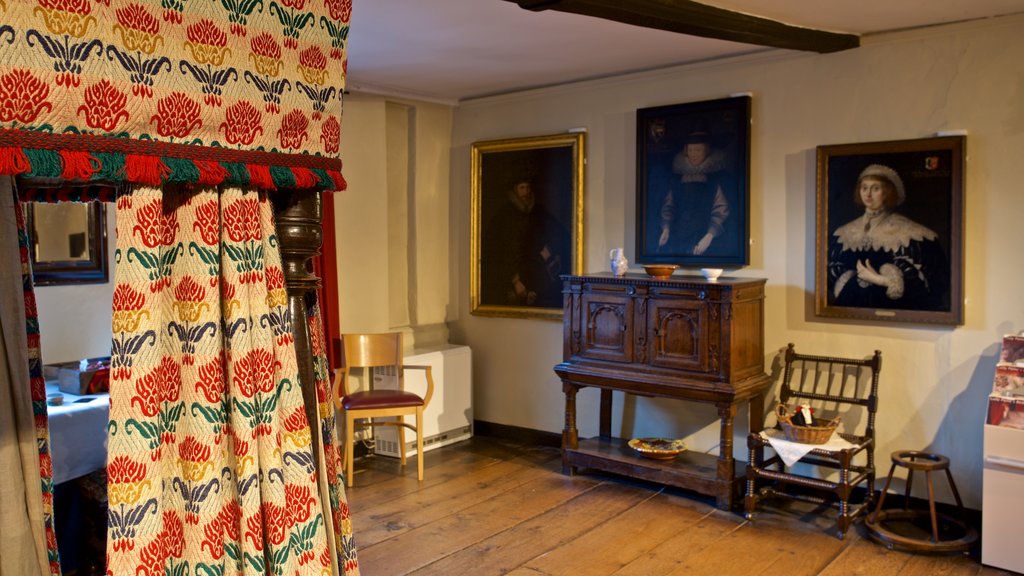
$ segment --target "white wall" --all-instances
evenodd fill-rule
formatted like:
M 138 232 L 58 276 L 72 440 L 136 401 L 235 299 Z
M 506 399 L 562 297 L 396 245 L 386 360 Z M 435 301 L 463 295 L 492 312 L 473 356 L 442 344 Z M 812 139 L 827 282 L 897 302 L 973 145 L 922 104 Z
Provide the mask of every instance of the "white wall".
M 342 144 L 343 171 L 349 188 L 325 201 L 334 201 L 339 283 L 339 319 L 342 332 L 376 332 L 405 329 L 407 347 L 425 348 L 448 342 L 446 321 L 449 301 L 449 180 L 452 107 L 443 105 L 392 100 L 378 96 L 354 94 L 346 97 Z
M 474 352 L 474 408 L 476 419 L 559 433 L 563 424 L 561 385 L 550 368 L 561 359 L 562 326 L 559 322 L 479 317 L 469 315 L 470 145 L 477 140 L 556 133 L 580 126 L 588 128 L 585 198 L 585 271 L 604 271 L 609 248 L 623 245 L 634 262 L 635 109 L 717 98 L 740 92 L 753 93 L 751 188 L 751 263 L 737 275 L 767 277 L 766 350 L 775 352 L 791 341 L 806 352 L 863 357 L 878 349 L 884 351 L 877 455 L 884 475 L 889 453 L 895 449 L 929 449 L 951 457 L 955 477 L 968 507 L 981 507 L 982 425 L 1002 334 L 1024 329 L 1024 303 L 1019 251 L 1024 195 L 1020 193 L 1020 154 L 1024 147 L 1024 18 L 1016 16 L 864 39 L 862 48 L 830 55 L 801 54 L 781 51 L 462 103 L 455 111 L 452 138 L 452 305 L 450 326 L 453 341 L 470 345 Z M 894 323 L 826 321 L 814 317 L 815 149 L 818 145 L 918 138 L 954 129 L 968 130 L 965 202 L 965 325 L 958 327 L 926 327 Z M 696 450 L 717 450 L 717 424 L 710 406 L 631 399 L 614 429 L 624 435 L 688 436 Z M 579 397 L 581 435 L 596 435 L 597 393 L 587 389 Z M 738 426 L 736 455 L 743 457 L 745 427 Z

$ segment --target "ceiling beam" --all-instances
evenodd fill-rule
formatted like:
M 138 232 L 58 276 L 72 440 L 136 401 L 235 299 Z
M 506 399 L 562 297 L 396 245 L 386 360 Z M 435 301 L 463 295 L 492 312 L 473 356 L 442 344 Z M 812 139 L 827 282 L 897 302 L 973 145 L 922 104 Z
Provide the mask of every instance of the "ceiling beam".
M 830 32 L 794 26 L 771 20 L 711 6 L 688 0 L 505 0 L 517 4 L 522 8 L 534 11 L 553 10 L 591 16 L 638 26 L 710 38 L 763 46 L 824 53 L 834 52 L 859 47 L 858 35 Z

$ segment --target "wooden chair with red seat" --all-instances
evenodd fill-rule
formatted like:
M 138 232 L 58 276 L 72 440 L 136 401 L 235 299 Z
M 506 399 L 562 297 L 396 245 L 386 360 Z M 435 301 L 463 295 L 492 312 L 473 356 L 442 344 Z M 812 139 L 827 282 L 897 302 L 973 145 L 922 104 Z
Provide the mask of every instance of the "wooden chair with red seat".
M 423 411 L 429 403 L 433 394 L 434 385 L 430 366 L 403 365 L 403 336 L 400 332 L 375 334 L 345 334 L 334 340 L 334 353 L 341 366 L 335 372 L 334 398 L 336 407 L 344 413 L 345 429 L 343 470 L 348 487 L 353 486 L 354 470 L 354 432 L 356 427 L 397 426 L 401 465 L 406 465 L 404 428 L 410 428 L 416 432 L 417 461 L 417 479 L 423 481 Z M 362 369 L 367 383 L 372 382 L 372 369 L 392 367 L 397 375 L 398 389 L 369 389 L 354 391 L 349 388 L 349 377 L 353 369 Z M 425 371 L 427 389 L 423 397 L 405 390 L 404 372 L 407 368 Z M 407 416 L 415 416 L 415 426 L 406 423 L 403 418 Z M 374 418 L 391 418 L 375 422 Z

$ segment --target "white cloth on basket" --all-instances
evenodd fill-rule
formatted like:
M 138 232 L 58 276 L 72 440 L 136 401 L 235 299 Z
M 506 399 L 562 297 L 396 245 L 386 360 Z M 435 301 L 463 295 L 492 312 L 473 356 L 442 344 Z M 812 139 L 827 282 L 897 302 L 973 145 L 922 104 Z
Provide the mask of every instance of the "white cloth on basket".
M 834 432 L 828 441 L 823 444 L 809 444 L 794 442 L 786 439 L 783 431 L 775 429 L 769 429 L 761 432 L 761 436 L 766 439 L 787 466 L 791 466 L 812 450 L 819 449 L 830 451 L 837 451 L 853 447 L 854 445 Z

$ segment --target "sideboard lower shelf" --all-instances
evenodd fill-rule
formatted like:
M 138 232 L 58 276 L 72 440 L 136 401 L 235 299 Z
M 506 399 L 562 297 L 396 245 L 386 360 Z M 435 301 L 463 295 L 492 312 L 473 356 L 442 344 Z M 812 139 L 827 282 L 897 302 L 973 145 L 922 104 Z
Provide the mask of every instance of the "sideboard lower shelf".
M 726 496 L 735 490 L 735 480 L 718 478 L 719 456 L 699 452 L 685 451 L 672 460 L 661 460 L 642 457 L 629 447 L 627 441 L 619 438 L 596 437 L 580 440 L 578 448 L 564 448 L 563 463 L 568 466 L 594 469 L 694 491 L 704 494 Z M 739 476 L 745 475 L 745 463 L 736 461 Z

